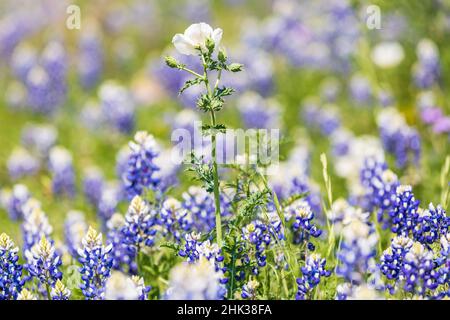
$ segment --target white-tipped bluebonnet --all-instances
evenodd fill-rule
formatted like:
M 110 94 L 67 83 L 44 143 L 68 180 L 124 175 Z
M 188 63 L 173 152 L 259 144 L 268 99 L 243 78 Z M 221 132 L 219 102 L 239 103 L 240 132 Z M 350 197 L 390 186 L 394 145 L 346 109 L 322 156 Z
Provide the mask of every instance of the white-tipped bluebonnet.
M 25 251 L 25 255 L 27 259 L 27 263 L 25 267 L 33 278 L 38 279 L 40 285 L 48 288 L 49 291 L 56 281 L 62 279 L 62 272 L 59 270 L 62 263 L 61 258 L 55 249 L 54 244 L 43 235 L 39 242 L 34 245 L 31 249 Z
M 58 279 L 55 283 L 53 287 L 50 292 L 52 300 L 69 300 L 71 293 L 71 291 L 63 284 L 61 280 Z
M 140 131 L 135 134 L 135 141 L 131 141 L 129 145 L 131 152 L 128 157 L 126 171 L 123 175 L 122 178 L 126 191 L 128 199 L 130 200 L 137 195 L 142 195 L 145 190 L 150 188 L 154 188 L 158 185 L 159 181 L 153 174 L 160 169 L 154 164 L 154 158 L 158 155 L 156 143 L 153 137 L 144 131 Z
M 18 252 L 19 250 L 9 236 L 4 233 L 0 234 L 0 300 L 15 300 L 21 291 L 25 281 L 25 279 L 22 275 L 22 267 L 19 263 L 19 259 Z
M 322 234 L 322 230 L 318 229 L 316 225 L 313 220 L 314 220 L 315 215 L 311 208 L 307 202 L 303 200 L 298 200 L 293 203 L 284 209 L 285 211 L 285 218 L 287 222 L 292 222 L 291 227 L 294 233 L 293 238 L 293 243 L 298 244 L 306 245 L 309 250 L 313 251 L 315 248 L 311 241 L 311 237 L 318 238 Z
M 75 193 L 75 176 L 72 157 L 68 150 L 62 147 L 57 146 L 50 149 L 49 160 L 49 169 L 52 174 L 52 190 L 53 194 L 58 195 L 66 195 L 70 197 L 73 197 Z
M 71 256 L 76 259 L 78 258 L 78 250 L 81 246 L 83 238 L 88 229 L 88 227 L 83 213 L 79 211 L 72 211 L 74 210 L 68 212 L 65 220 L 64 227 L 64 232 L 65 242 L 68 251 Z
M 136 276 L 132 276 L 131 278 L 135 285 L 138 293 L 138 299 L 141 300 L 146 300 L 148 299 L 148 295 L 151 290 L 151 286 L 146 286 L 142 277 Z
M 133 99 L 127 89 L 116 83 L 111 81 L 109 81 L 102 84 L 99 89 L 99 96 L 102 112 L 108 124 L 121 133 L 130 133 L 133 129 L 135 125 L 135 107 Z
M 421 152 L 421 140 L 418 132 L 412 127 L 408 126 L 403 116 L 394 108 L 384 108 L 379 114 L 377 118 L 377 124 L 379 129 L 381 141 L 382 141 L 385 151 L 394 155 L 396 159 L 396 164 L 400 169 L 411 163 L 416 165 L 419 163 Z
M 107 279 L 110 277 L 112 264 L 112 257 L 111 255 L 112 245 L 104 246 L 101 233 L 97 233 L 97 231 L 90 226 L 89 229 L 82 241 L 82 247 L 78 249 L 79 261 L 81 264 L 80 272 L 82 281 L 80 288 L 86 299 L 91 300 L 102 300 L 105 296 L 104 292 Z
M 124 242 L 125 235 L 122 231 L 125 225 L 125 218 L 122 214 L 118 213 L 114 213 L 111 217 L 106 224 L 107 230 L 107 243 L 112 245 L 111 255 L 113 260 L 112 261 L 112 268 L 130 274 L 136 274 L 138 269 L 137 267 L 136 254 L 135 250 L 130 250 L 128 245 Z
M 22 224 L 23 248 L 24 252 L 31 250 L 34 246 L 39 244 L 40 240 L 44 237 L 45 238 L 50 236 L 53 230 L 52 226 L 49 223 L 48 218 L 44 212 L 43 212 L 38 203 L 34 203 L 31 198 L 24 206 L 30 205 L 29 213 L 24 213 L 24 220 Z
M 400 279 L 404 281 L 404 290 L 421 296 L 425 295 L 427 291 L 433 292 L 439 285 L 438 278 L 439 280 L 439 274 L 435 267 L 433 252 L 424 247 L 421 243 L 415 241 L 411 248 L 405 256 Z
M 361 208 L 353 206 L 346 200 L 342 198 L 338 198 L 332 203 L 331 210 L 327 211 L 327 217 L 333 225 L 334 231 L 337 234 L 341 234 L 346 225 L 350 222 L 354 220 L 358 220 L 367 223 L 369 222 L 370 214 L 369 212 L 364 212 Z
M 402 271 L 403 263 L 406 255 L 409 251 L 413 245 L 414 241 L 406 236 L 397 236 L 392 239 L 391 246 L 382 253 L 380 260 L 380 268 L 381 272 L 385 275 L 388 280 L 394 280 L 394 285 L 387 284 L 387 288 L 392 292 L 396 289 L 395 285 L 399 278 Z
M 342 232 L 343 238 L 340 249 L 337 255 L 339 262 L 336 271 L 337 275 L 344 278 L 346 282 L 354 284 L 359 284 L 363 283 L 371 261 L 376 256 L 376 245 L 378 241 L 378 237 L 373 227 L 372 227 L 358 219 L 350 221 L 343 229 Z
M 22 131 L 21 136 L 21 140 L 23 145 L 29 149 L 35 151 L 40 157 L 45 158 L 47 157 L 50 150 L 55 144 L 58 136 L 57 130 L 51 125 L 45 125 L 27 124 Z
M 247 241 L 249 245 L 245 260 L 248 260 L 248 263 L 255 262 L 257 263 L 252 266 L 252 274 L 259 274 L 259 269 L 266 266 L 267 260 L 267 254 L 266 249 L 270 246 L 271 242 L 271 235 L 269 231 L 269 228 L 266 224 L 259 220 L 253 222 L 242 228 L 242 236 L 243 240 Z
M 221 283 L 222 273 L 216 269 L 213 262 L 209 261 L 204 257 L 201 257 L 196 263 L 183 263 L 176 266 L 171 270 L 169 280 L 169 285 L 164 297 L 167 300 L 219 300 L 224 299 L 226 292 L 225 286 Z
M 180 202 L 173 198 L 168 198 L 163 202 L 162 206 L 159 211 L 159 224 L 161 227 L 162 233 L 165 238 L 173 237 L 176 241 L 180 241 L 185 233 L 189 232 L 192 228 L 193 223 L 192 216 L 191 212 L 182 207 Z
M 440 62 L 439 53 L 438 49 L 436 45 L 432 40 L 428 39 L 422 39 L 417 46 L 417 53 L 418 59 L 417 63 L 413 67 L 413 76 L 416 86 L 422 89 L 427 89 L 438 83 L 440 79 L 441 73 L 441 69 Z
M 103 51 L 100 37 L 95 30 L 90 30 L 87 32 L 82 34 L 78 44 L 79 48 L 78 73 L 80 80 L 81 85 L 86 89 L 89 89 L 96 85 L 100 79 L 103 71 Z
M 23 177 L 28 176 L 34 175 L 39 169 L 40 163 L 39 165 L 39 160 L 25 149 L 19 147 L 14 149 L 7 162 L 8 172 L 12 180 L 17 180 Z
M 83 188 L 84 194 L 89 203 L 97 208 L 102 195 L 104 183 L 104 178 L 102 173 L 99 169 L 95 167 L 91 167 L 86 170 L 84 175 L 83 182 Z
M 391 171 L 387 167 L 386 163 L 371 157 L 366 159 L 362 168 L 360 176 L 361 183 L 364 189 L 366 200 L 365 209 L 372 212 L 372 211 L 377 210 L 377 218 L 379 222 L 383 222 L 384 226 L 389 226 L 389 211 L 391 210 L 396 198 L 396 191 L 399 184 L 397 176 Z
M 314 253 L 308 256 L 307 256 L 305 265 L 301 267 L 302 276 L 296 280 L 298 288 L 296 296 L 296 300 L 302 300 L 307 299 L 312 297 L 310 295 L 314 289 L 320 282 L 322 277 L 329 277 L 331 274 L 331 272 L 325 269 L 326 259 L 321 257 L 319 254 Z
M 415 199 L 415 197 L 412 191 L 412 187 L 407 185 L 399 185 L 396 190 L 396 198 L 392 208 L 389 213 L 392 221 L 392 225 L 391 229 L 394 233 L 399 234 L 408 235 L 410 231 L 414 228 L 414 224 L 418 216 L 419 205 L 420 201 Z
M 36 296 L 30 291 L 28 289 L 24 288 L 19 294 L 17 298 L 17 300 L 38 300 Z
M 24 211 L 23 207 L 30 197 L 31 196 L 28 189 L 25 185 L 19 184 L 15 184 L 12 191 L 5 191 L 2 195 L 3 198 L 2 201 L 9 216 L 12 220 L 16 220 L 24 218 Z
M 135 196 L 132 200 L 125 217 L 125 224 L 121 231 L 124 235 L 123 240 L 131 252 L 137 255 L 142 248 L 146 247 L 152 247 L 154 244 L 155 233 L 157 232 L 156 225 L 157 220 L 155 211 L 139 196 Z

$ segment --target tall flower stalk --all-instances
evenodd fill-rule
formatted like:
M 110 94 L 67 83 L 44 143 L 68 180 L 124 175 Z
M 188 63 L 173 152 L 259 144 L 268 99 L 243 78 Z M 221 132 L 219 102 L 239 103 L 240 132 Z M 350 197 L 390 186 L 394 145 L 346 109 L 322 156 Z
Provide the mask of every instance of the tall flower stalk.
M 221 77 L 223 71 L 237 72 L 241 71 L 243 66 L 237 63 L 233 63 L 229 64 L 227 56 L 224 50 L 219 48 L 220 43 L 222 36 L 222 30 L 218 28 L 214 30 L 208 25 L 204 23 L 194 24 L 187 28 L 184 34 L 176 34 L 172 41 L 176 49 L 183 55 L 196 55 L 200 58 L 203 69 L 203 74 L 190 69 L 172 57 L 166 57 L 166 63 L 169 67 L 174 68 L 190 73 L 194 78 L 186 81 L 184 85 L 180 90 L 180 94 L 192 86 L 203 84 L 206 90 L 206 93 L 201 94 L 197 101 L 197 106 L 202 112 L 210 114 L 210 124 L 201 126 L 205 135 L 211 136 L 211 163 L 205 172 L 204 166 L 200 171 L 194 167 L 200 181 L 204 183 L 205 187 L 208 192 L 213 192 L 215 201 L 216 232 L 218 246 L 222 248 L 222 237 L 219 184 L 218 167 L 216 151 L 216 141 L 218 132 L 222 132 L 226 129 L 226 125 L 218 123 L 216 113 L 222 109 L 224 105 L 224 98 L 232 94 L 235 89 L 228 87 L 220 86 Z M 214 78 L 213 73 L 216 73 L 216 78 L 214 83 Z

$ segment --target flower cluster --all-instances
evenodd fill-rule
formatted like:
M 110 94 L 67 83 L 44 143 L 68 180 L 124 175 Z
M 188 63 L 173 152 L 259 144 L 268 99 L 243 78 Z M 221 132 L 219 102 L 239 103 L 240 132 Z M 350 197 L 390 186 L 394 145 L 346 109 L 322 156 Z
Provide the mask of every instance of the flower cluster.
M 122 178 L 126 189 L 128 199 L 130 200 L 136 195 L 140 196 L 148 188 L 152 188 L 156 187 L 159 181 L 154 175 L 159 169 L 154 163 L 154 159 L 158 154 L 156 150 L 157 147 L 154 138 L 150 135 L 143 131 L 141 131 L 136 133 L 134 142 L 130 142 L 129 145 L 131 152 L 129 156 L 125 173 Z
M 165 238 L 172 236 L 177 242 L 181 241 L 183 233 L 186 233 L 192 229 L 193 221 L 191 212 L 182 207 L 180 202 L 173 198 L 167 198 L 163 203 L 159 213 L 159 222 L 158 222 L 162 229 L 162 233 Z
M 308 298 L 308 296 L 320 282 L 322 277 L 329 277 L 331 274 L 331 272 L 325 269 L 326 260 L 318 254 L 313 253 L 306 258 L 305 266 L 301 267 L 302 275 L 303 276 L 297 279 L 298 290 L 296 296 L 296 300 L 303 300 Z
M 62 276 L 62 272 L 59 270 L 62 263 L 61 258 L 55 249 L 53 243 L 44 236 L 43 236 L 40 241 L 29 250 L 28 249 L 25 253 L 27 260 L 26 268 L 32 277 L 37 278 L 40 284 L 48 289 L 48 288 L 53 287 L 57 280 L 61 280 Z
M 316 248 L 310 240 L 312 238 L 310 237 L 317 238 L 323 233 L 317 227 L 313 220 L 315 216 L 310 207 L 304 200 L 299 200 L 285 208 L 285 217 L 286 221 L 293 221 L 291 227 L 294 233 L 294 237 L 293 242 L 296 244 L 306 244 L 309 250 L 313 251 Z
M 420 158 L 421 148 L 421 141 L 418 132 L 412 127 L 408 126 L 403 116 L 394 108 L 386 108 L 382 110 L 378 116 L 377 121 L 383 146 L 386 151 L 394 155 L 396 159 L 396 163 L 399 168 L 403 168 L 409 163 L 418 164 Z
M 100 300 L 105 298 L 105 284 L 111 273 L 112 261 L 111 253 L 112 245 L 104 246 L 102 242 L 102 234 L 91 227 L 89 227 L 88 231 L 82 241 L 82 246 L 78 249 L 79 261 L 82 265 L 79 271 L 81 275 L 82 282 L 80 287 L 86 299 L 91 300 Z
M 52 174 L 53 178 L 52 183 L 52 190 L 55 195 L 60 195 L 65 194 L 69 196 L 74 196 L 75 190 L 75 175 L 72 161 L 72 157 L 68 150 L 58 146 L 51 148 L 49 156 L 49 169 Z
M 12 192 L 2 193 L 2 200 L 3 204 L 9 215 L 12 220 L 16 220 L 20 219 L 24 217 L 23 211 L 23 207 L 30 197 L 29 189 L 24 185 L 20 184 L 16 184 L 13 188 Z
M 22 267 L 19 263 L 19 259 L 18 252 L 19 250 L 9 236 L 4 233 L 0 234 L 0 300 L 12 300 L 17 299 L 18 295 L 21 291 L 26 278 L 22 276 Z

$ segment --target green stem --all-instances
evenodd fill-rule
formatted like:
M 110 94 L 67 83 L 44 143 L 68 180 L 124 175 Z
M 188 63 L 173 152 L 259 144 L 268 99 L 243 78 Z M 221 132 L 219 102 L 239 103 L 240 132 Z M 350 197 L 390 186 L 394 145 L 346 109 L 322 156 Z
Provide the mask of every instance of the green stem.
M 216 231 L 217 243 L 220 249 L 222 247 L 222 233 L 221 218 L 220 203 L 219 182 L 217 161 L 216 154 L 216 135 L 213 130 L 211 139 L 212 141 L 212 147 L 211 154 L 213 165 L 213 185 L 215 204 Z M 204 70 L 204 74 L 203 76 L 206 89 L 209 96 L 212 99 L 218 86 L 220 79 L 221 74 L 220 71 L 213 92 L 211 89 L 209 82 L 206 62 L 204 57 L 202 54 L 202 58 Z M 216 119 L 214 111 L 211 107 L 210 109 L 211 120 L 211 124 L 214 128 L 216 125 Z
M 46 285 L 47 298 L 48 300 L 52 300 L 51 295 L 50 287 L 48 283 Z

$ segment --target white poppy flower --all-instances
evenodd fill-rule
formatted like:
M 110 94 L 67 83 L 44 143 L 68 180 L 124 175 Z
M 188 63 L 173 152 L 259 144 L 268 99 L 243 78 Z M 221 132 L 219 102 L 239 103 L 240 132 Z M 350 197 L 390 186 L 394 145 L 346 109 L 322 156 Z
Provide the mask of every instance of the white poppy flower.
M 182 54 L 187 55 L 195 55 L 199 52 L 196 48 L 200 47 L 202 51 L 206 51 L 206 40 L 209 38 L 213 40 L 215 44 L 215 48 L 219 46 L 222 36 L 223 31 L 219 28 L 213 30 L 212 27 L 205 23 L 200 23 L 196 24 L 193 24 L 187 28 L 183 34 L 177 34 L 173 37 L 172 42 L 177 50 Z

